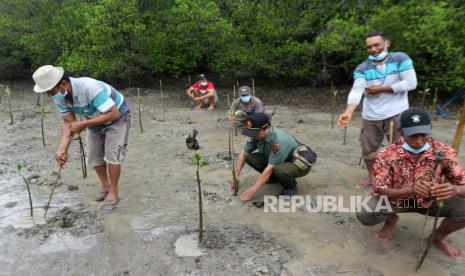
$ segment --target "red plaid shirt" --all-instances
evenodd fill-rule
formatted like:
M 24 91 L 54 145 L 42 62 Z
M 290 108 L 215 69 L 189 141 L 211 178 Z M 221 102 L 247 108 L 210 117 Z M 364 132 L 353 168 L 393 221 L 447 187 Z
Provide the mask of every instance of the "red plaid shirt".
M 465 170 L 460 166 L 454 150 L 450 147 L 436 141 L 430 140 L 431 147 L 420 155 L 416 161 L 410 153 L 402 148 L 404 141 L 402 137 L 399 140 L 380 151 L 375 158 L 373 192 L 378 194 L 385 189 L 389 188 L 394 189 L 400 189 L 406 187 L 410 187 L 415 183 L 421 181 L 425 181 L 429 183 L 439 182 L 441 176 L 436 171 L 436 161 L 435 152 L 439 150 L 443 151 L 446 155 L 444 160 L 441 165 L 441 175 L 444 174 L 453 185 L 465 185 Z M 430 206 L 434 199 L 411 195 L 407 199 L 415 199 L 420 206 L 426 208 Z M 392 203 L 399 207 L 401 202 L 407 198 L 394 201 Z

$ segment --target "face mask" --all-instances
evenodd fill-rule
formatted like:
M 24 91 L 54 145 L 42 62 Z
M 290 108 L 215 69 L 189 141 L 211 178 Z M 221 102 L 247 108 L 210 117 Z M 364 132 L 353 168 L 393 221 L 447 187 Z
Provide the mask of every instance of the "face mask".
M 382 52 L 376 56 L 370 55 L 369 55 L 368 59 L 374 61 L 382 61 L 386 57 L 388 53 L 387 48 L 387 42 L 383 51 L 384 52 Z
M 427 150 L 431 147 L 429 143 L 426 143 L 423 147 L 419 149 L 415 149 L 411 147 L 411 146 L 404 142 L 402 146 L 403 148 L 413 154 L 419 154 Z
M 247 103 L 251 101 L 251 96 L 249 95 L 245 95 L 247 96 L 240 96 L 240 100 L 245 103 Z
M 202 82 L 199 84 L 202 86 L 207 86 L 208 82 L 206 81 Z
M 67 97 L 68 91 L 67 93 L 66 89 L 64 93 L 59 92 L 53 96 L 54 99 L 58 101 L 60 101 L 64 99 L 65 99 L 66 95 Z

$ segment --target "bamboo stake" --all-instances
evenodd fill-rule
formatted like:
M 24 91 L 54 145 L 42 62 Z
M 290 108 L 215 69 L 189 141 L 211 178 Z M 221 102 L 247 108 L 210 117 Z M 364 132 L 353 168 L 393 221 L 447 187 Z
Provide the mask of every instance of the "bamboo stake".
M 58 175 L 57 173 L 57 178 L 52 188 L 52 190 L 50 194 L 48 202 L 45 208 L 44 218 L 45 218 L 49 208 L 54 191 L 61 176 L 61 172 L 63 167 L 63 165 L 60 165 L 59 168 Z M 65 150 L 65 154 L 67 154 L 67 153 L 73 137 L 73 133 L 71 131 L 68 139 L 68 143 L 67 146 Z
M 236 99 L 236 85 L 233 85 L 233 100 Z
M 256 96 L 255 93 L 254 79 L 252 77 L 252 94 L 254 98 Z
M 337 91 L 334 86 L 333 83 L 334 82 L 331 82 L 331 86 L 332 102 L 331 119 L 331 127 L 333 130 L 335 125 L 336 103 L 336 99 Z
M 394 133 L 394 121 L 390 121 L 389 130 L 389 144 L 392 144 L 393 143 Z
M 235 163 L 235 151 L 234 147 L 233 130 L 234 129 L 236 124 L 234 119 L 233 119 L 229 132 L 229 152 L 231 164 L 231 169 L 233 177 L 233 185 L 234 183 L 233 190 L 233 196 L 237 196 L 238 194 L 239 186 L 239 182 L 236 176 Z
M 164 104 L 164 99 L 162 85 L 162 81 L 160 78 L 160 87 L 161 103 L 161 107 L 162 111 L 163 121 L 165 121 L 165 117 Z
M 192 111 L 194 107 L 195 103 L 194 104 L 193 98 L 192 100 L 189 96 L 189 100 L 190 110 Z M 192 86 L 191 81 L 191 76 L 189 75 L 188 74 L 189 90 Z
M 8 85 L 7 85 L 5 89 L 5 94 L 6 92 L 8 102 L 10 117 L 10 124 L 14 124 L 12 109 L 11 104 L 11 91 Z
M 463 134 L 465 122 L 465 102 L 464 100 L 464 104 L 461 110 L 460 118 L 457 127 L 455 135 L 453 144 L 452 146 L 455 150 L 457 155 L 459 154 L 460 144 L 461 146 L 461 141 Z
M 344 129 L 343 146 L 344 145 L 348 144 L 347 143 L 346 139 L 347 137 L 347 126 L 345 126 Z
M 432 104 L 432 112 L 431 110 L 433 119 L 435 122 L 437 119 L 436 114 L 437 102 L 438 88 L 436 87 L 435 89 L 434 96 Z
M 137 98 L 138 106 L 139 120 L 140 130 L 142 134 L 144 132 L 143 127 L 142 119 L 141 104 L 140 105 L 141 101 L 140 90 L 138 87 L 137 91 L 138 95 Z

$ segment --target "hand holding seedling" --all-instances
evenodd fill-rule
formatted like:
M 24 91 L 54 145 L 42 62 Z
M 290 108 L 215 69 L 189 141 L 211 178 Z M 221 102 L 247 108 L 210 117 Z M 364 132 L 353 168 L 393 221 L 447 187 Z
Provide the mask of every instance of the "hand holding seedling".
M 58 150 L 58 152 L 56 154 L 55 158 L 58 163 L 60 167 L 63 167 L 67 161 L 68 157 L 67 153 L 66 151 Z
M 236 172 L 236 181 L 233 180 L 235 179 L 233 179 L 229 181 L 228 181 L 230 189 L 233 190 L 235 189 L 237 184 L 239 183 L 240 179 L 239 177 L 240 173 L 241 172 Z
M 431 193 L 436 199 L 437 200 L 444 200 L 452 197 L 456 195 L 457 191 L 456 186 L 455 186 L 450 183 L 435 183 L 431 188 Z

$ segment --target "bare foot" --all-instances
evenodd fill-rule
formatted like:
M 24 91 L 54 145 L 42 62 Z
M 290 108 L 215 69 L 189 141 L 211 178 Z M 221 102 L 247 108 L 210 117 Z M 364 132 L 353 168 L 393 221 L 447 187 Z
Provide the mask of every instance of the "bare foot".
M 202 105 L 197 105 L 196 104 L 195 109 L 201 109 L 202 107 Z
M 385 223 L 382 229 L 375 233 L 378 240 L 387 242 L 387 241 L 391 240 L 393 233 L 394 228 L 396 224 L 399 220 L 399 217 L 395 214 L 389 214 L 391 215 L 386 215 L 386 218 Z
M 366 179 L 361 180 L 356 183 L 356 188 L 367 188 L 372 186 L 372 183 L 368 178 Z
M 208 110 L 213 111 L 214 110 L 214 106 L 209 106 Z
M 442 251 L 448 256 L 454 259 L 460 260 L 464 258 L 464 254 L 463 251 L 462 251 L 448 243 L 443 239 L 445 238 L 438 237 L 437 234 L 433 240 L 434 245 L 440 249 Z

